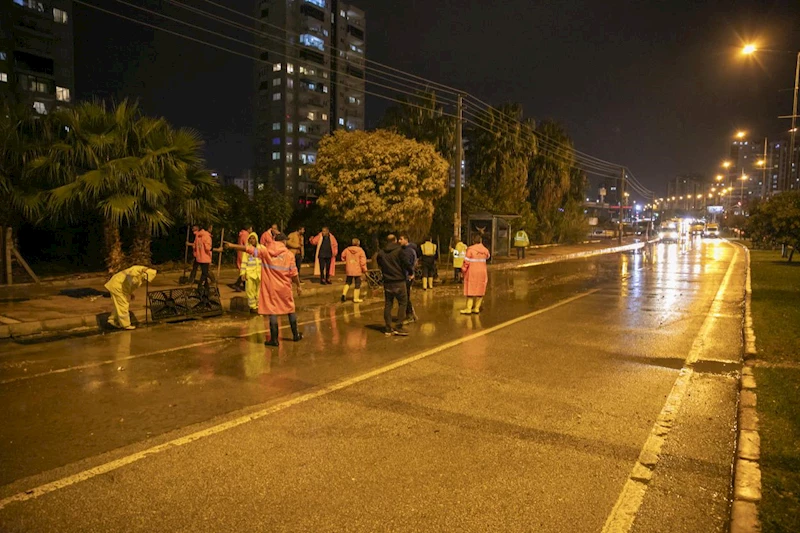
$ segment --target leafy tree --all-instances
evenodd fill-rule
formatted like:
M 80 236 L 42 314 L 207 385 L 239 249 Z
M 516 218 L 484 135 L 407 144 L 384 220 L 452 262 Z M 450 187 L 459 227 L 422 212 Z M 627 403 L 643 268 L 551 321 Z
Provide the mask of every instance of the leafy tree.
M 291 201 L 288 196 L 279 192 L 273 185 L 266 185 L 261 189 L 256 191 L 251 206 L 251 220 L 255 228 L 259 231 L 264 231 L 273 224 L 278 224 L 281 230 L 285 232 L 293 213 L 293 206 Z
M 348 132 L 340 130 L 320 141 L 316 164 L 311 170 L 312 177 L 319 183 L 323 191 L 318 202 L 341 219 L 352 224 L 377 239 L 378 233 L 393 230 L 415 228 L 426 232 L 430 226 L 434 209 L 434 202 L 445 194 L 449 165 L 431 144 L 417 142 L 386 130 Z
M 787 191 L 776 195 L 764 201 L 753 207 L 748 223 L 748 229 L 754 241 L 776 243 L 792 247 L 788 256 L 788 262 L 792 261 L 794 252 L 800 247 L 800 191 Z
M 455 142 L 456 122 L 454 118 L 446 115 L 443 108 L 438 102 L 435 92 L 422 92 L 415 98 L 404 98 L 404 103 L 397 106 L 389 107 L 382 121 L 381 127 L 417 141 L 432 144 L 440 155 L 452 162 L 455 157 Z
M 0 112 L 0 226 L 18 227 L 21 221 L 35 221 L 41 216 L 44 203 L 42 191 L 49 183 L 41 177 L 31 172 L 31 163 L 45 151 L 52 132 L 49 121 L 37 116 L 29 106 L 15 103 L 10 100 L 4 100 Z
M 586 182 L 585 174 L 575 167 L 574 149 L 572 141 L 561 126 L 551 121 L 544 121 L 537 126 L 536 134 L 547 149 L 539 152 L 531 159 L 528 171 L 528 184 L 530 191 L 530 201 L 537 218 L 538 224 L 535 232 L 536 240 L 546 243 L 572 241 L 584 236 L 587 228 L 583 219 L 582 201 Z

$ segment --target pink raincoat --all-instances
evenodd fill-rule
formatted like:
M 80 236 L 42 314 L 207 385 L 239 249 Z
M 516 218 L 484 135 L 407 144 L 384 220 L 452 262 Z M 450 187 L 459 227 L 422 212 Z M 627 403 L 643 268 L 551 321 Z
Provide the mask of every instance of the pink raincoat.
M 341 258 L 345 264 L 346 276 L 351 276 L 356 277 L 360 276 L 367 271 L 367 260 L 364 250 L 359 246 L 350 246 L 343 251 Z
M 250 234 L 247 230 L 241 229 L 238 235 L 238 244 L 243 246 L 247 246 L 248 242 L 247 242 Z M 245 252 L 238 252 L 236 258 L 236 266 L 237 270 L 242 268 L 241 266 Z
M 212 241 L 211 234 L 205 230 L 203 228 L 197 232 L 193 245 L 193 254 L 197 263 L 204 263 L 208 264 L 212 262 Z
M 298 274 L 295 262 L 295 255 L 281 242 L 274 242 L 270 234 L 265 239 L 268 243 L 266 248 L 247 246 L 247 254 L 257 254 L 261 261 L 262 272 L 261 277 L 261 284 L 259 295 L 258 312 L 262 315 L 282 315 L 296 312 L 292 287 L 292 281 Z
M 486 262 L 490 256 L 489 250 L 482 244 L 474 244 L 467 249 L 462 268 L 464 275 L 464 295 L 470 297 L 481 297 L 485 295 L 488 278 L 487 266 Z
M 314 276 L 320 276 L 320 270 L 318 258 L 320 249 L 322 242 L 322 233 L 320 232 L 319 234 L 309 239 L 310 244 L 316 246 L 315 265 Z M 329 233 L 330 240 L 333 257 L 332 258 L 330 268 L 330 277 L 335 276 L 335 264 L 338 253 L 338 242 L 332 233 Z

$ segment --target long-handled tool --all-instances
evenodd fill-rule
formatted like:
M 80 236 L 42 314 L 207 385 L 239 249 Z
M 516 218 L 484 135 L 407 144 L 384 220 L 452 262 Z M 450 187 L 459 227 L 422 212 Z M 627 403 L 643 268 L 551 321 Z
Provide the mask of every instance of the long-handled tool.
M 188 251 L 189 247 L 184 243 L 185 251 L 184 262 L 183 273 L 179 280 L 179 285 L 187 284 L 188 280 L 186 273 L 187 266 L 188 260 Z M 189 237 L 191 226 L 187 224 L 186 238 L 185 243 L 189 243 Z
M 224 249 L 224 235 L 225 231 L 224 227 L 221 231 L 221 237 L 219 249 L 217 273 L 215 282 L 217 287 L 219 286 L 219 281 L 221 269 L 222 253 Z

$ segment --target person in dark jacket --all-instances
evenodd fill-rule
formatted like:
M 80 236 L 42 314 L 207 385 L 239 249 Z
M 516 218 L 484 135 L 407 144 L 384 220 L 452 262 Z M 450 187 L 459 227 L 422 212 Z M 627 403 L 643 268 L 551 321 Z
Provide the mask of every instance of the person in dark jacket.
M 403 327 L 406 313 L 407 297 L 406 280 L 413 275 L 413 264 L 408 262 L 408 256 L 398 243 L 395 235 L 391 234 L 387 238 L 387 243 L 383 249 L 379 251 L 377 258 L 378 265 L 382 273 L 385 301 L 384 315 L 385 325 L 384 334 L 389 335 L 407 336 L 408 332 Z M 397 326 L 392 325 L 392 310 L 395 299 L 398 304 L 398 315 Z
M 411 266 L 411 272 L 406 282 L 407 294 L 406 316 L 405 323 L 411 323 L 418 320 L 411 299 L 411 294 L 417 262 L 420 256 L 420 252 L 419 248 L 415 243 L 411 242 L 406 234 L 400 234 L 398 241 L 402 247 L 407 260 Z

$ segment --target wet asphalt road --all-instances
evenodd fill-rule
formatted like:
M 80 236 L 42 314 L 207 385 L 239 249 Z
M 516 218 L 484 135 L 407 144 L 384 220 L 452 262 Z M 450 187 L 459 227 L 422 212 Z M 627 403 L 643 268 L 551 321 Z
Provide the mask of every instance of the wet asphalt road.
M 696 241 L 682 245 L 659 245 L 651 255 L 629 254 L 493 273 L 482 315 L 459 316 L 463 301 L 457 286 L 414 292 L 419 319 L 406 339 L 381 334 L 382 302 L 378 293 L 360 305 L 307 301 L 298 308 L 305 340 L 266 349 L 263 319 L 235 316 L 38 344 L 0 343 L 0 531 L 600 531 L 619 504 L 620 495 L 687 357 L 694 371 L 630 531 L 725 531 L 733 450 L 745 256 L 729 243 Z

